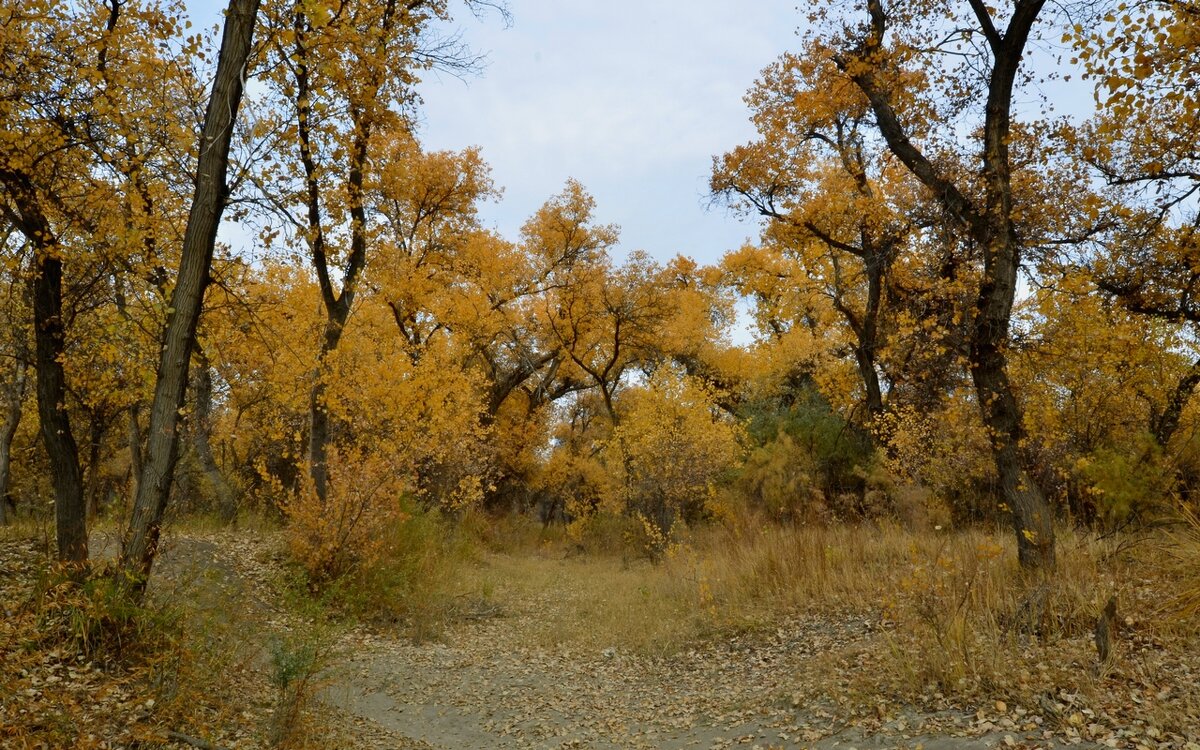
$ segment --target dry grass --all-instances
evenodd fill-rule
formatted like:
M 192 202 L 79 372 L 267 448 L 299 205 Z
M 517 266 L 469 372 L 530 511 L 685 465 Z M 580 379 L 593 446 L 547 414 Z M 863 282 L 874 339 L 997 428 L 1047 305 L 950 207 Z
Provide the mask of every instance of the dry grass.
M 1138 707 L 1136 714 L 1159 726 L 1183 727 L 1200 715 L 1200 691 L 1196 687 L 1198 624 L 1185 608 L 1160 605 L 1197 585 L 1178 573 L 1179 560 L 1200 561 L 1194 532 L 1183 542 L 1159 535 L 1138 541 L 1061 531 L 1057 566 L 1049 574 L 1020 571 L 1009 533 L 978 530 L 948 533 L 915 533 L 892 526 L 877 528 L 789 529 L 767 528 L 753 534 L 731 534 L 698 542 L 699 552 L 687 558 L 682 595 L 690 597 L 696 610 L 708 611 L 715 621 L 771 620 L 776 612 L 792 610 L 867 618 L 878 623 L 881 636 L 856 655 L 859 666 L 846 698 L 877 702 L 882 696 L 910 702 L 951 697 L 964 706 L 994 699 L 1061 712 L 1064 722 L 1075 716 L 1075 706 Z M 1117 657 L 1100 665 L 1092 633 L 1105 602 L 1115 594 L 1119 603 Z
M 83 585 L 71 584 L 54 575 L 44 546 L 25 528 L 6 528 L 0 550 L 0 598 L 6 611 L 0 622 L 0 747 L 160 747 L 173 731 L 235 749 L 262 745 L 276 703 L 259 657 L 270 628 L 256 602 L 252 602 L 226 572 L 209 567 L 206 556 L 188 557 L 189 547 L 178 550 L 177 561 L 160 564 L 146 603 L 131 602 L 105 575 L 102 561 Z
M 849 622 L 855 634 L 812 660 L 782 700 L 839 705 L 848 712 L 966 709 L 1004 705 L 1012 722 L 1031 721 L 1069 736 L 1104 738 L 1103 728 L 1129 727 L 1144 738 L 1200 725 L 1200 635 L 1196 619 L 1200 573 L 1200 524 L 1193 515 L 1188 524 L 1137 539 L 1061 531 L 1058 564 L 1050 577 L 1020 571 L 1008 531 L 912 532 L 896 526 L 785 527 L 751 523 L 694 532 L 671 547 L 660 565 L 627 553 L 601 554 L 552 529 L 547 534 L 529 524 L 489 530 L 491 552 L 474 551 L 460 539 L 447 547 L 439 526 L 411 526 L 394 543 L 409 552 L 382 578 L 362 581 L 358 592 L 376 602 L 394 595 L 388 609 L 403 621 L 425 611 L 430 623 L 409 622 L 408 635 L 450 638 L 484 618 L 498 631 L 521 630 L 506 640 L 530 649 L 575 648 L 664 656 L 699 643 L 770 636 L 799 616 L 829 622 L 833 633 Z M 197 610 L 188 616 L 193 625 L 155 660 L 114 671 L 61 647 L 42 646 L 36 607 L 26 605 L 3 619 L 0 694 L 29 710 L 18 722 L 0 712 L 1 742 L 73 738 L 77 742 L 117 714 L 124 723 L 112 737 L 161 738 L 168 727 L 193 731 L 242 726 L 222 736 L 255 744 L 268 734 L 267 709 L 287 711 L 291 686 L 308 683 L 303 634 L 275 660 L 276 692 L 259 668 L 260 703 L 252 720 L 227 714 L 215 694 L 231 688 L 210 681 L 231 663 L 223 645 L 244 638 L 246 623 L 219 620 L 197 623 Z M 4 530 L 6 601 L 29 601 L 41 558 L 22 531 Z M 1091 631 L 1104 604 L 1112 594 L 1118 597 L 1120 623 L 1114 660 L 1099 665 Z M 107 715 L 86 712 L 99 686 L 121 697 Z M 319 746 L 317 728 L 289 737 L 296 747 Z M 213 699 L 196 700 L 196 690 L 213 690 Z M 46 680 L 75 672 L 75 682 Z M 176 589 L 188 595 L 203 580 Z
M 1058 565 L 1050 576 L 1023 572 L 1016 564 L 1015 545 L 1007 531 L 912 532 L 893 525 L 789 528 L 765 525 L 751 531 L 711 530 L 697 534 L 672 548 L 663 564 L 576 553 L 576 548 L 556 541 L 544 542 L 534 551 L 488 555 L 470 583 L 503 608 L 525 608 L 535 623 L 531 641 L 542 646 L 573 644 L 592 649 L 614 646 L 643 654 L 668 653 L 705 639 L 770 630 L 798 615 L 823 617 L 834 623 L 865 623 L 870 635 L 825 656 L 821 666 L 797 681 L 797 694 L 860 708 L 886 704 L 934 709 L 1001 705 L 1018 706 L 1067 731 L 1101 722 L 1180 730 L 1200 721 L 1200 692 L 1195 679 L 1200 666 L 1197 625 L 1185 607 L 1162 605 L 1188 590 L 1185 559 L 1196 565 L 1200 536 L 1153 536 L 1137 541 L 1061 531 Z M 1092 636 L 1098 614 L 1112 594 L 1118 597 L 1120 626 L 1114 660 L 1101 666 Z

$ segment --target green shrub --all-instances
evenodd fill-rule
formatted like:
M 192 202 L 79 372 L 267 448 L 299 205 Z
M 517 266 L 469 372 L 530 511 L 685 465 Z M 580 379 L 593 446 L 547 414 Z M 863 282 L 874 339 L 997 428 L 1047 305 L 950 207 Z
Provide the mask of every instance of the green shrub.
M 748 432 L 756 445 L 764 447 L 786 435 L 794 445 L 787 450 L 807 455 L 807 464 L 817 487 L 828 499 L 847 494 L 861 495 L 865 486 L 860 469 L 872 461 L 873 448 L 871 438 L 865 431 L 844 419 L 834 411 L 825 397 L 813 386 L 804 386 L 794 393 L 785 405 L 774 401 L 759 402 L 748 407 L 744 414 L 748 419 Z
M 826 521 L 829 511 L 824 495 L 817 486 L 815 459 L 808 451 L 800 447 L 788 433 L 782 431 L 776 438 L 752 450 L 741 469 L 740 484 L 749 502 L 765 510 L 776 520 L 801 523 L 813 523 Z
M 267 730 L 268 741 L 271 746 L 284 745 L 290 737 L 303 733 L 298 731 L 302 725 L 305 712 L 314 693 L 314 678 L 324 666 L 324 656 L 326 652 L 324 633 L 320 628 L 308 628 L 302 636 L 277 636 L 271 639 L 270 680 L 277 692 L 274 712 Z
M 1142 444 L 1123 448 L 1105 447 L 1094 450 L 1076 464 L 1077 474 L 1084 483 L 1087 496 L 1094 506 L 1097 518 L 1104 525 L 1114 527 L 1134 518 L 1146 519 L 1166 508 L 1174 477 L 1173 470 L 1162 461 L 1161 451 L 1147 435 Z

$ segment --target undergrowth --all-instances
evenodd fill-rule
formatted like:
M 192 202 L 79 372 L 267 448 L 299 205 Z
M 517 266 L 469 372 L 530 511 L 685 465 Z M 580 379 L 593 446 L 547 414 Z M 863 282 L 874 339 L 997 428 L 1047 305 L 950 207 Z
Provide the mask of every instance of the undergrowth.
M 1132 541 L 1061 529 L 1057 567 L 1048 574 L 1020 570 L 1008 529 L 910 531 L 897 525 L 786 526 L 748 521 L 742 524 L 682 533 L 658 565 L 636 555 L 589 554 L 568 536 L 491 557 L 475 574 L 478 584 L 492 586 L 501 604 L 520 601 L 538 614 L 532 637 L 545 647 L 572 644 L 589 649 L 613 648 L 650 655 L 671 653 L 734 636 L 773 635 L 795 617 L 813 617 L 849 631 L 845 649 L 818 659 L 812 670 L 797 676 L 797 689 L 814 701 L 828 698 L 869 710 L 879 702 L 967 710 L 994 702 L 1041 711 L 1065 726 L 1103 712 L 1137 706 L 1137 720 L 1177 729 L 1200 714 L 1200 690 L 1188 676 L 1200 638 L 1194 615 L 1200 524 Z M 1115 658 L 1101 664 L 1093 633 L 1106 601 L 1115 595 L 1118 605 Z M 1178 686 L 1164 693 L 1164 679 Z
M 51 566 L 39 544 L 20 529 L 7 529 L 5 545 L 0 545 L 0 601 L 4 601 L 5 615 L 0 621 L 0 746 L 65 748 L 158 747 L 174 733 L 222 746 L 267 738 L 271 702 L 269 690 L 254 661 L 266 627 L 239 593 L 221 585 L 203 565 L 157 572 L 144 599 L 134 595 L 135 588 L 111 564 L 101 561 L 83 573 Z
M 378 530 L 379 538 L 372 554 L 334 576 L 317 577 L 307 566 L 298 565 L 293 568 L 294 577 L 289 587 L 294 592 L 293 603 L 302 608 L 315 602 L 327 616 L 341 620 L 399 624 L 410 637 L 420 640 L 436 637 L 446 622 L 453 619 L 463 606 L 461 580 L 466 564 L 477 555 L 477 543 L 471 534 L 463 532 L 438 510 L 428 510 L 406 501 L 395 519 Z

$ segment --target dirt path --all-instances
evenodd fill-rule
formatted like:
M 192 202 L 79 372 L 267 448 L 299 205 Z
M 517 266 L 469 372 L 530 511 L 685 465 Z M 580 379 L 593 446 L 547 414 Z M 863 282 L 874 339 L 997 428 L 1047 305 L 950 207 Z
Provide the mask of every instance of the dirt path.
M 877 636 L 868 623 L 799 619 L 786 622 L 770 634 L 727 638 L 669 657 L 638 656 L 613 646 L 598 649 L 543 645 L 539 625 L 580 603 L 558 589 L 506 602 L 503 616 L 457 623 L 436 643 L 416 644 L 359 631 L 346 637 L 346 659 L 336 667 L 323 697 L 375 740 L 376 747 L 467 748 L 712 748 L 840 748 L 922 747 L 928 750 L 963 750 L 1001 746 L 1051 746 L 1040 734 L 976 723 L 969 716 L 906 716 L 851 727 L 817 704 L 795 705 L 790 692 L 809 670 L 821 668 L 821 655 L 843 650 Z
M 831 701 L 793 693 L 816 670 L 829 669 L 830 655 L 885 645 L 869 622 L 795 619 L 780 624 L 773 632 L 720 638 L 671 656 L 638 655 L 618 646 L 546 645 L 545 623 L 579 618 L 594 591 L 583 587 L 516 584 L 499 593 L 498 615 L 466 617 L 448 627 L 435 642 L 416 643 L 392 633 L 356 628 L 339 636 L 334 662 L 326 671 L 320 696 L 327 706 L 340 747 L 436 749 L 585 748 L 604 750 L 619 748 L 820 748 L 827 750 L 900 747 L 939 750 L 1058 746 L 1039 731 L 1021 731 L 1015 724 L 997 725 L 959 714 L 858 717 L 852 725 L 838 715 Z M 273 603 L 262 560 L 266 550 L 214 535 L 207 538 L 173 537 L 161 561 L 159 585 L 171 586 L 200 574 L 206 580 L 215 601 L 248 601 L 278 628 L 295 626 Z M 492 575 L 509 579 L 527 569 L 505 569 L 506 559 L 498 555 Z M 562 576 L 579 572 L 563 567 Z

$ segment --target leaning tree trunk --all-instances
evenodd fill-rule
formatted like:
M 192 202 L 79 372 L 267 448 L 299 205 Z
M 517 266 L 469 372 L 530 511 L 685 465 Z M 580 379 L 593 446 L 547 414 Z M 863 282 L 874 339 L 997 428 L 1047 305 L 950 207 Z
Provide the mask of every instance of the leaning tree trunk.
M 1197 360 L 1179 380 L 1171 394 L 1162 414 L 1151 419 L 1151 431 L 1157 445 L 1161 448 L 1165 449 L 1178 429 L 1185 408 L 1197 386 L 1200 385 L 1200 360 Z
M 1012 289 L 1000 284 L 982 290 L 971 342 L 971 372 L 984 423 L 988 430 L 1002 500 L 1010 513 L 1016 536 L 1019 562 L 1023 568 L 1053 567 L 1055 559 L 1055 542 L 1052 513 L 1040 489 L 1023 468 L 1019 451 L 1023 436 L 1022 415 L 1007 376 L 1007 365 L 1002 346 L 1007 339 L 1008 317 L 996 311 L 1011 307 L 1016 273 L 1012 265 Z
M 984 265 L 971 341 L 971 371 L 984 423 L 988 429 L 1002 497 L 1011 514 L 1017 542 L 1019 562 L 1024 568 L 1051 568 L 1055 561 L 1055 543 L 1052 512 L 1041 490 L 1024 469 L 1019 450 L 1024 437 L 1023 414 L 1009 382 L 1005 354 L 1020 265 L 1021 244 L 1014 220 L 1012 177 L 1009 150 L 1013 91 L 1024 48 L 1044 0 L 1026 0 L 1019 2 L 1004 36 L 989 33 L 995 60 L 988 83 L 984 130 L 983 174 L 986 190 L 983 239 Z M 986 9 L 975 8 L 982 23 L 990 23 Z
M 144 583 L 153 564 L 178 453 L 178 426 L 188 381 L 189 363 L 209 275 L 216 237 L 228 190 L 226 179 L 233 127 L 244 90 L 244 80 L 260 0 L 230 0 L 212 93 L 209 100 L 200 141 L 194 194 L 184 238 L 179 272 L 173 289 L 151 411 L 144 464 L 120 561 L 121 569 Z

